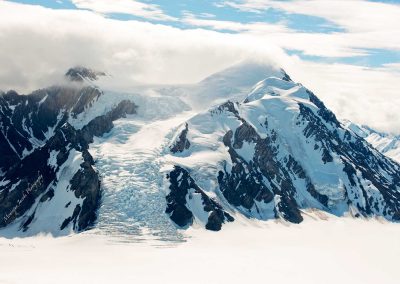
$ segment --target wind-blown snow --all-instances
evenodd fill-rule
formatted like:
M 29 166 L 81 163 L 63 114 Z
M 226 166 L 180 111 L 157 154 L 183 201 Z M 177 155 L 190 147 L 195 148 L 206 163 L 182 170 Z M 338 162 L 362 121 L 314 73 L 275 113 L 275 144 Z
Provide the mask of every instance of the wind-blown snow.
M 241 101 L 248 93 L 257 82 L 271 76 L 283 77 L 282 71 L 276 67 L 264 63 L 260 63 L 252 61 L 244 61 L 240 63 L 209 76 L 200 82 L 193 85 L 183 86 L 164 88 L 160 90 L 161 93 L 170 95 L 172 94 L 180 97 L 195 110 L 199 111 L 207 109 L 212 106 L 223 102 L 229 99 Z

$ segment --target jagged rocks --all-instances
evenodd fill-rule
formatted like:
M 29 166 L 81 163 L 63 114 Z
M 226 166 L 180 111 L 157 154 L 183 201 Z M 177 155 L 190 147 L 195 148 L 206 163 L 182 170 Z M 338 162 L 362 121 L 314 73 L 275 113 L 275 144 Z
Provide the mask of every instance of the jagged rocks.
M 201 223 L 205 224 L 205 228 L 209 230 L 218 231 L 221 229 L 223 223 L 234 221 L 233 217 L 226 212 L 221 205 L 211 198 L 201 189 L 200 189 L 187 171 L 181 167 L 175 166 L 173 170 L 167 174 L 167 178 L 169 182 L 169 193 L 166 197 L 167 203 L 166 213 L 170 215 L 171 220 L 181 227 L 186 227 L 192 224 L 195 218 Z
M 92 226 L 96 219 L 96 212 L 100 202 L 101 193 L 98 173 L 93 169 L 94 161 L 88 150 L 94 136 L 100 136 L 112 129 L 114 120 L 136 113 L 137 107 L 134 103 L 128 100 L 123 100 L 113 107 L 106 113 L 97 116 L 81 128 L 77 129 L 68 122 L 70 118 L 77 119 L 78 115 L 91 108 L 102 94 L 97 88 L 83 85 L 81 87 L 71 86 L 60 87 L 56 86 L 37 91 L 28 96 L 21 96 L 13 92 L 0 95 L 0 148 L 7 160 L 0 159 L 0 228 L 13 224 L 18 225 L 20 230 L 27 231 L 33 226 L 43 226 L 43 230 L 57 234 L 57 230 L 62 231 L 82 231 Z M 53 216 L 50 221 L 48 216 Z
M 54 134 L 58 128 L 62 126 L 68 119 L 68 117 L 75 117 L 91 106 L 102 94 L 98 89 L 84 85 L 80 88 L 64 86 L 62 87 L 54 86 L 44 89 L 38 90 L 27 96 L 23 96 L 11 91 L 6 93 L 0 94 L 0 155 L 5 158 L 0 160 L 0 172 L 13 166 L 16 162 L 30 153 L 35 149 L 43 145 L 48 138 Z
M 182 152 L 190 147 L 190 143 L 187 139 L 188 126 L 189 125 L 185 124 L 185 127 L 181 132 L 173 144 L 170 148 L 171 153 L 175 153 Z
M 88 144 L 93 142 L 93 136 L 101 136 L 105 133 L 109 132 L 113 127 L 113 121 L 125 117 L 129 114 L 135 114 L 137 110 L 137 106 L 132 102 L 127 100 L 123 100 L 115 107 L 111 111 L 104 115 L 96 117 L 83 127 L 80 133 L 82 140 Z

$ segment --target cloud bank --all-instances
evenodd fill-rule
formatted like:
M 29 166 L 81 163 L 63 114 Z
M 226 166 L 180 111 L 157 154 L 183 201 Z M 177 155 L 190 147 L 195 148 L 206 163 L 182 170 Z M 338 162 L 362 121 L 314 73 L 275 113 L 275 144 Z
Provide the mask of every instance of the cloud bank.
M 289 15 L 291 14 L 311 16 L 321 18 L 325 20 L 329 23 L 344 30 L 340 32 L 324 33 L 287 33 L 275 34 L 275 41 L 282 47 L 289 48 L 293 47 L 298 50 L 303 51 L 305 55 L 310 55 L 330 57 L 341 57 L 363 55 L 368 54 L 367 49 L 381 49 L 394 50 L 400 52 L 400 5 L 360 0 L 296 0 L 290 1 L 268 0 L 238 0 L 234 1 L 219 1 L 216 5 L 220 7 L 230 7 L 244 12 L 261 13 L 269 9 L 273 9 L 282 11 Z M 312 48 L 316 45 L 321 48 Z
M 389 64 L 380 68 L 368 68 L 342 64 L 329 64 L 304 61 L 300 57 L 287 55 L 282 48 L 282 42 L 291 43 L 292 47 L 303 46 L 316 51 L 330 49 L 330 40 L 321 44 L 310 44 L 309 39 L 305 34 L 293 32 L 281 25 L 277 27 L 261 23 L 240 25 L 229 22 L 222 25 L 211 18 L 200 20 L 192 15 L 187 15 L 180 21 L 191 21 L 195 29 L 179 29 L 165 25 L 136 21 L 118 21 L 102 16 L 98 5 L 96 12 L 81 10 L 54 10 L 46 8 L 0 1 L 0 90 L 12 89 L 26 93 L 32 90 L 49 85 L 61 79 L 65 71 L 71 66 L 82 65 L 107 72 L 115 78 L 119 88 L 126 90 L 138 84 L 183 84 L 194 83 L 215 72 L 248 58 L 272 62 L 286 69 L 292 77 L 314 91 L 331 108 L 342 118 L 347 118 L 359 123 L 364 123 L 381 130 L 400 133 L 400 115 L 398 109 L 400 105 L 400 84 L 399 79 L 400 69 L 397 64 Z M 226 33 L 202 29 L 211 26 L 217 30 L 229 27 L 237 29 L 237 33 Z M 143 9 L 161 17 L 163 13 L 157 6 Z M 333 36 L 331 40 L 333 45 L 337 43 Z M 92 1 L 81 1 L 87 3 Z

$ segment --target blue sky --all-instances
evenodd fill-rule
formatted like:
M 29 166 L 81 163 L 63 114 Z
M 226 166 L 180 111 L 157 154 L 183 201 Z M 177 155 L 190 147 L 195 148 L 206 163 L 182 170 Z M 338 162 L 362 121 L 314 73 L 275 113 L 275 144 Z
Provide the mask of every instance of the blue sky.
M 115 12 L 111 7 L 120 5 L 114 1 L 105 1 L 111 8 L 99 11 L 96 1 L 74 0 L 40 0 L 36 1 L 26 0 L 13 0 L 20 3 L 39 5 L 54 9 L 84 9 L 102 13 L 106 17 L 123 21 L 134 20 L 158 23 L 183 29 L 199 28 L 213 30 L 224 33 L 230 33 L 253 32 L 254 23 L 272 25 L 287 29 L 287 33 L 294 34 L 304 34 L 304 37 L 323 41 L 331 35 L 337 38 L 337 34 L 349 37 L 351 33 L 348 26 L 342 25 L 329 17 L 329 13 L 315 13 L 307 11 L 293 11 L 290 7 L 286 8 L 279 7 L 280 2 L 292 2 L 290 1 L 271 1 L 278 3 L 278 7 L 273 5 L 258 5 L 263 1 L 251 0 L 225 1 L 213 0 L 207 1 L 191 0 L 181 1 L 159 0 L 142 0 L 141 2 L 132 0 L 123 0 L 119 2 L 135 2 L 150 6 L 143 9 L 151 9 L 155 7 L 160 13 L 172 18 L 167 19 L 148 16 L 129 9 Z M 336 62 L 371 67 L 381 67 L 391 63 L 400 63 L 400 47 L 396 49 L 389 43 L 387 47 L 381 44 L 374 47 L 367 35 L 365 41 L 370 42 L 364 46 L 358 41 L 355 46 L 338 46 L 338 52 L 330 54 L 324 54 L 324 52 L 313 52 L 304 47 L 283 43 L 282 48 L 292 55 L 296 55 L 305 60 L 329 63 Z M 381 4 L 388 9 L 400 6 L 400 0 L 388 0 L 386 1 L 360 1 L 370 5 Z M 346 9 L 345 1 L 339 4 L 337 9 Z M 234 23 L 245 25 L 239 30 L 235 28 Z M 349 10 L 354 9 L 349 4 Z M 348 52 L 341 52 L 346 48 Z M 282 34 L 278 40 L 282 40 Z M 268 36 L 268 32 L 263 35 Z M 254 8 L 248 9 L 249 6 Z
M 112 89 L 127 91 L 139 84 L 190 84 L 198 82 L 210 75 L 245 60 L 254 60 L 285 69 L 292 78 L 313 90 L 331 109 L 341 117 L 385 131 L 400 133 L 399 93 L 400 83 L 400 1 L 334 0 L 190 0 L 183 1 L 166 0 L 16 0 L 12 1 L 0 1 L 0 64 L 5 67 L 0 70 L 0 90 L 13 89 L 25 94 L 58 81 L 71 66 L 81 65 L 112 74 Z

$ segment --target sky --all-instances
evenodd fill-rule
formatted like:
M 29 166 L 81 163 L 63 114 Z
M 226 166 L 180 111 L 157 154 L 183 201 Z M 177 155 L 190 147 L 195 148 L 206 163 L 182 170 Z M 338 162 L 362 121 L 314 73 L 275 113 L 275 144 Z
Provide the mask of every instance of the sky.
M 350 0 L 295 0 L 291 1 L 265 0 L 140 0 L 42 0 L 34 1 L 26 0 L 0 1 L 0 90 L 14 89 L 24 94 L 57 81 L 68 67 L 82 65 L 102 70 L 111 74 L 120 80 L 122 86 L 128 89 L 130 84 L 178 84 L 195 83 L 210 74 L 243 60 L 250 59 L 271 62 L 283 68 L 296 80 L 311 89 L 340 117 L 367 124 L 380 130 L 400 134 L 400 0 L 384 1 Z

